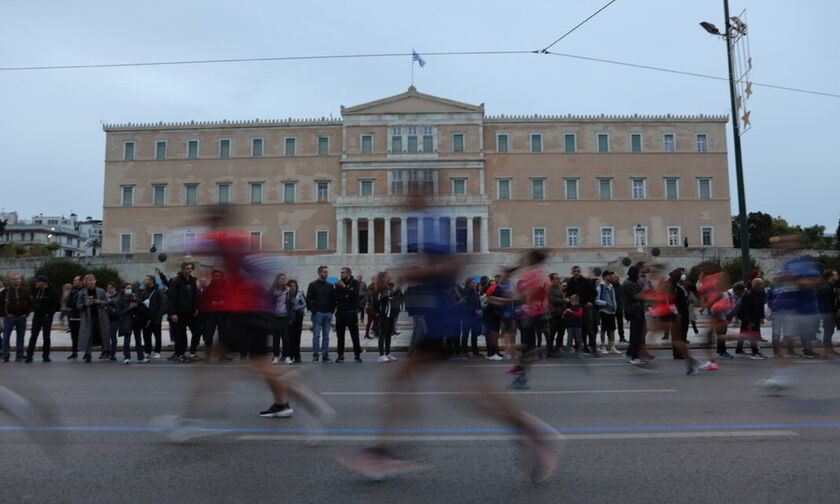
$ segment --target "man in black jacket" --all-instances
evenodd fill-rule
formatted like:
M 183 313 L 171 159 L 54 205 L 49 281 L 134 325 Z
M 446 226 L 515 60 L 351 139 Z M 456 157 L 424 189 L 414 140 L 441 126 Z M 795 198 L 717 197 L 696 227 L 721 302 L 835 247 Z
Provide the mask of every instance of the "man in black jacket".
M 162 288 L 159 288 L 153 275 L 146 275 L 143 280 L 143 289 L 140 294 L 140 300 L 147 309 L 149 313 L 149 320 L 143 329 L 143 335 L 145 355 L 150 358 L 155 359 L 160 359 L 160 355 L 162 340 L 161 328 L 163 316 L 166 312 L 166 300 Z M 154 345 L 152 340 L 154 336 Z
M 69 330 L 71 337 L 71 354 L 66 358 L 69 360 L 76 359 L 77 355 L 80 327 L 80 319 L 81 315 L 76 302 L 77 297 L 83 289 L 83 283 L 80 276 L 75 276 L 72 281 L 72 286 L 67 304 L 70 308 L 70 312 L 68 320 Z
M 341 276 L 335 287 L 336 313 L 337 355 L 336 362 L 344 362 L 345 336 L 345 329 L 349 329 L 356 362 L 362 362 L 360 355 L 361 351 L 358 324 L 359 296 L 360 284 L 358 280 L 354 279 L 350 268 L 345 267 L 341 269 Z
M 170 322 L 170 331 L 173 335 L 175 342 L 175 354 L 169 359 L 181 362 L 190 362 L 186 354 L 187 346 L 187 327 L 193 335 L 200 334 L 200 330 L 197 317 L 198 313 L 198 290 L 195 277 L 191 276 L 195 265 L 191 262 L 183 262 L 181 266 L 181 271 L 170 282 L 168 293 L 168 310 Z
M 29 342 L 25 362 L 32 363 L 39 332 L 43 332 L 44 344 L 42 353 L 44 362 L 52 362 L 49 356 L 50 352 L 51 340 L 50 333 L 55 312 L 60 311 L 60 299 L 56 291 L 48 285 L 48 277 L 41 275 L 35 278 L 35 291 L 32 296 L 33 302 L 33 316 Z
M 332 316 L 336 306 L 334 286 L 327 281 L 328 271 L 327 266 L 319 266 L 318 271 L 318 279 L 310 283 L 307 290 L 306 299 L 307 308 L 312 314 L 312 338 L 313 360 L 317 362 L 320 356 L 324 362 L 330 362 L 329 353 L 329 335 Z
M 571 272 L 571 277 L 566 280 L 567 287 L 566 292 L 567 299 L 574 295 L 578 296 L 580 305 L 584 306 L 583 329 L 583 341 L 588 343 L 589 347 L 588 351 L 594 354 L 596 353 L 596 338 L 595 317 L 597 312 L 594 303 L 596 295 L 596 290 L 594 284 L 590 279 L 583 277 L 579 266 L 573 266 Z

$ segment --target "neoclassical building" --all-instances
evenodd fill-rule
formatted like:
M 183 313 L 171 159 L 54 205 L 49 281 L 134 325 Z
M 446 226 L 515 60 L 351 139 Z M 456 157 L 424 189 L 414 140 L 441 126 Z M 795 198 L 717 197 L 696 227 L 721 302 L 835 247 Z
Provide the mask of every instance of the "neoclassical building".
M 480 253 L 509 252 L 537 247 L 555 251 L 693 246 L 731 247 L 730 203 L 725 132 L 726 116 L 540 116 L 485 116 L 484 107 L 424 94 L 411 87 L 405 93 L 341 109 L 341 119 L 233 121 L 106 125 L 103 253 L 132 253 L 166 249 L 168 232 L 187 225 L 194 206 L 217 204 L 236 205 L 254 248 L 297 254 L 412 254 L 426 233 L 441 233 L 456 252 Z M 404 196 L 410 188 L 422 190 L 444 218 L 422 219 L 406 205 Z

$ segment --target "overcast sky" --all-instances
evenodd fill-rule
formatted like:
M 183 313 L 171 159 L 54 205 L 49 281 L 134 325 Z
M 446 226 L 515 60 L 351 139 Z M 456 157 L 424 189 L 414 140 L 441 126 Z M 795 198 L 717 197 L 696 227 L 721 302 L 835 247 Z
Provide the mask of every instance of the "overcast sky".
M 368 53 L 541 49 L 603 5 L 608 0 L 387 2 L 383 1 L 286 2 L 280 1 L 50 1 L 0 2 L 0 67 Z M 352 105 L 403 92 L 410 83 L 410 57 L 38 71 L 0 71 L 0 207 L 28 218 L 37 213 L 102 217 L 104 135 L 100 123 L 338 116 L 340 105 Z M 415 72 L 415 84 L 421 92 L 485 106 L 487 114 L 729 114 L 728 83 L 549 55 L 525 54 L 488 56 L 426 56 L 427 65 Z M 742 137 L 748 209 L 780 215 L 799 225 L 823 224 L 834 232 L 840 212 L 837 120 L 840 116 L 840 98 L 755 87 L 751 102 L 753 129 Z M 555 51 L 726 77 L 725 43 L 705 33 L 697 24 L 704 19 L 723 27 L 722 1 L 619 0 L 551 49 Z M 732 15 L 747 9 L 753 65 L 752 81 L 840 94 L 840 67 L 836 52 L 840 44 L 840 1 L 732 0 Z M 731 130 L 727 128 L 734 214 L 737 210 Z

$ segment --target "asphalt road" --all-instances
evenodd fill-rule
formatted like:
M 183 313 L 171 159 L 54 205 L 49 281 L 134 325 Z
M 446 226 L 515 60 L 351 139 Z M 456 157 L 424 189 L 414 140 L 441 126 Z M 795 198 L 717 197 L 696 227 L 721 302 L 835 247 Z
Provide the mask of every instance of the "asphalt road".
M 69 363 L 58 353 L 53 363 L 0 365 L 0 384 L 51 404 L 56 416 L 49 430 L 22 429 L 10 417 L 0 414 L 0 502 L 191 502 L 388 503 L 727 502 L 839 502 L 835 480 L 840 468 L 840 391 L 837 386 L 838 361 L 794 359 L 796 386 L 788 395 L 770 396 L 754 385 L 772 372 L 774 361 L 723 361 L 721 370 L 687 378 L 683 366 L 662 354 L 656 372 L 635 372 L 619 358 L 581 361 L 548 360 L 533 366 L 530 391 L 506 391 L 505 363 L 444 363 L 410 395 L 382 395 L 398 365 L 373 362 L 301 365 L 303 380 L 322 393 L 338 412 L 338 419 L 319 435 L 322 442 L 311 447 L 304 431 L 313 427 L 304 414 L 291 419 L 263 419 L 256 414 L 272 402 L 265 386 L 236 363 L 201 370 L 200 365 Z M 536 487 L 517 468 L 519 452 L 508 426 L 484 415 L 462 393 L 471 379 L 478 379 L 499 391 L 498 401 L 514 401 L 564 434 L 560 470 L 548 483 Z M 340 467 L 331 457 L 338 448 L 366 446 L 379 432 L 381 407 L 396 400 L 406 414 L 397 454 L 430 464 L 425 471 L 397 476 L 382 482 L 370 482 Z M 182 412 L 193 375 L 212 372 L 219 386 L 198 405 L 226 413 L 217 434 L 177 445 L 147 426 L 154 415 Z

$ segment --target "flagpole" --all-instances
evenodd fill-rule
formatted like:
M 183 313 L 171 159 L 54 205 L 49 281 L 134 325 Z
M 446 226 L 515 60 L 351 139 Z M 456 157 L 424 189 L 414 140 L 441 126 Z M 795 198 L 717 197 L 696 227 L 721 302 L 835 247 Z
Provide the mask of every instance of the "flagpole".
M 411 66 L 411 86 L 414 86 L 414 59 L 412 55 Z

